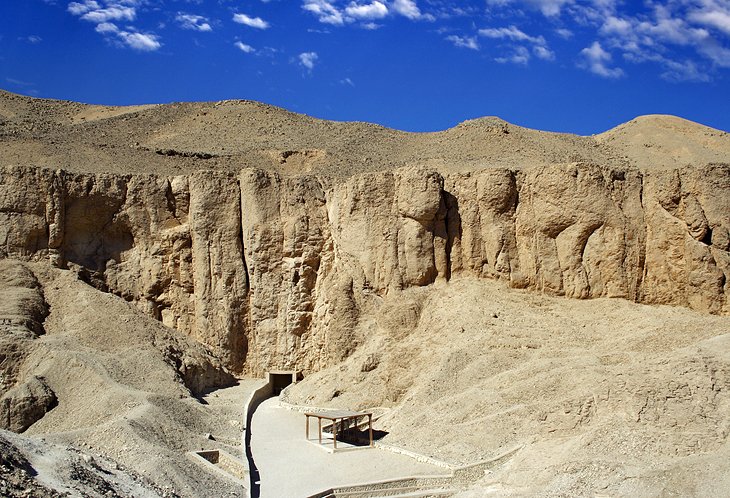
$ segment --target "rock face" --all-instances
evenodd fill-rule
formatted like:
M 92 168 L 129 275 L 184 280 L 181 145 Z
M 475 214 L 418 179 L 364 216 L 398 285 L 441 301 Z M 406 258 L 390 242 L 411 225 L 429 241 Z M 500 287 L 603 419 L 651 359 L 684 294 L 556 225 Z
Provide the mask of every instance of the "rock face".
M 363 311 L 391 292 L 468 276 L 505 280 L 509 285 L 574 298 L 619 297 L 642 303 L 679 305 L 714 314 L 730 314 L 730 164 L 645 171 L 575 163 L 512 170 L 495 168 L 461 172 L 416 166 L 351 176 L 338 182 L 307 174 L 288 176 L 269 170 L 247 168 L 238 173 L 203 171 L 178 176 L 86 174 L 7 166 L 0 170 L 0 256 L 34 260 L 48 258 L 57 266 L 73 268 L 91 284 L 125 298 L 159 320 L 205 344 L 234 372 L 258 373 L 270 369 L 316 370 L 333 364 L 350 354 L 371 325 L 361 318 Z
M 12 388 L 0 400 L 0 428 L 20 433 L 24 431 L 34 423 L 39 420 L 51 409 L 57 404 L 57 399 L 54 393 L 41 378 L 33 376 L 27 381 Z
M 61 403 L 73 404 L 76 398 L 83 397 L 78 386 L 69 380 L 81 376 L 85 388 L 94 385 L 99 372 L 111 367 L 95 365 L 95 360 L 87 356 L 80 362 L 74 356 L 73 339 L 58 336 L 68 331 L 77 335 L 82 328 L 92 329 L 95 338 L 84 340 L 83 349 L 103 355 L 102 350 L 112 358 L 111 365 L 119 365 L 127 354 L 141 363 L 134 368 L 136 374 L 158 388 L 171 386 L 183 393 L 199 394 L 215 386 L 230 385 L 234 379 L 210 353 L 210 348 L 205 348 L 189 338 L 175 333 L 149 317 L 140 315 L 154 325 L 151 330 L 142 323 L 129 324 L 129 318 L 123 318 L 125 308 L 133 308 L 130 304 L 89 287 L 67 270 L 65 277 L 83 290 L 115 301 L 115 308 L 109 303 L 93 306 L 93 298 L 46 275 L 42 285 L 29 264 L 13 259 L 0 259 L 0 428 L 18 432 L 25 431 Z M 107 286 L 104 272 L 93 270 L 93 257 L 87 255 L 89 268 L 79 266 L 79 275 L 98 286 Z M 48 314 L 51 307 L 46 300 L 48 293 L 67 293 L 72 311 L 56 303 L 53 307 L 62 318 Z M 98 326 L 99 314 L 108 313 L 119 321 L 112 325 Z M 47 333 L 46 324 L 55 321 L 56 333 Z M 49 272 L 48 265 L 35 264 L 36 271 Z M 60 253 L 51 253 L 56 260 Z M 110 380 L 107 373 L 101 379 Z M 77 413 L 74 422 L 80 421 Z
M 37 279 L 26 267 L 16 261 L 0 260 L 0 428 L 18 432 L 22 432 L 46 414 L 56 403 L 55 395 L 42 379 L 31 375 L 26 378 L 22 370 L 23 362 L 35 348 L 35 339 L 44 333 L 43 322 L 48 313 L 48 307 Z

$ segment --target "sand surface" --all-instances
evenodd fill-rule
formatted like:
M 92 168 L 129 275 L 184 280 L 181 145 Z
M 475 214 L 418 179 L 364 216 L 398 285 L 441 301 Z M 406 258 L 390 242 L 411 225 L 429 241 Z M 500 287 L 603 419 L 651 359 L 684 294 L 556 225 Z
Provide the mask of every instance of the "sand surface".
M 260 497 L 265 498 L 308 496 L 336 486 L 423 475 L 440 475 L 446 473 L 445 469 L 419 462 L 409 457 L 374 448 L 354 448 L 346 444 L 337 445 L 340 451 L 331 454 L 315 442 L 317 427 L 316 421 L 312 419 L 310 437 L 312 441 L 305 440 L 305 417 L 303 413 L 288 410 L 279 406 L 277 397 L 265 401 L 256 411 L 253 417 L 251 446 L 256 466 L 260 474 Z

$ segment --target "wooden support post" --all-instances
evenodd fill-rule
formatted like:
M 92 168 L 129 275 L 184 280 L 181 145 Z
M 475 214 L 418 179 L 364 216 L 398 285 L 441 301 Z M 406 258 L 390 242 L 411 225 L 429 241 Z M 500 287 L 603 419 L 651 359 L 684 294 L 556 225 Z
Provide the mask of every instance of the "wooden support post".
M 372 414 L 368 414 L 369 424 L 369 431 L 370 447 L 373 447 L 373 438 L 372 419 Z
M 337 448 L 337 422 L 336 418 L 333 422 L 333 446 L 336 451 Z

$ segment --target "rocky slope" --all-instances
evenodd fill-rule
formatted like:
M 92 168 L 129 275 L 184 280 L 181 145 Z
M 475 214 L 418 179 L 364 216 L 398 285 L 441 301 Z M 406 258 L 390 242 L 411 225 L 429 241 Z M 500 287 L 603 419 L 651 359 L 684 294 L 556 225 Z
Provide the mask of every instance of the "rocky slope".
M 101 459 L 71 448 L 28 439 L 0 429 L 0 494 L 7 498 L 31 497 L 36 498 L 48 497 L 57 498 L 72 496 L 95 496 L 124 497 L 131 496 L 148 498 L 167 496 L 163 490 L 157 489 L 147 481 L 137 475 L 132 474 L 127 470 L 122 471 L 116 463 Z
M 533 311 L 532 293 L 561 297 L 568 310 L 618 297 L 603 332 L 607 336 L 624 313 L 640 323 L 644 314 L 658 313 L 650 341 L 625 322 L 617 335 L 630 344 L 660 341 L 662 326 L 680 343 L 667 360 L 648 346 L 622 352 L 619 344 L 600 343 L 601 357 L 628 354 L 627 369 L 649 364 L 637 382 L 652 386 L 652 395 L 642 397 L 640 385 L 621 386 L 624 399 L 643 399 L 653 407 L 679 395 L 668 383 L 675 368 L 689 368 L 705 396 L 726 390 L 726 341 L 716 338 L 727 332 L 730 299 L 730 134 L 668 116 L 645 116 L 597 136 L 583 137 L 528 130 L 494 118 L 475 119 L 440 133 L 411 134 L 362 123 L 331 123 L 245 100 L 116 108 L 32 99 L 1 92 L 0 99 L 0 306 L 3 427 L 39 433 L 63 431 L 62 443 L 104 439 L 111 426 L 135 441 L 161 434 L 159 446 L 144 451 L 150 463 L 160 447 L 182 449 L 180 412 L 204 428 L 204 412 L 173 401 L 230 381 L 230 375 L 258 375 L 268 370 L 302 370 L 307 378 L 295 399 L 310 403 L 383 404 L 397 408 L 386 421 L 406 446 L 410 436 L 422 447 L 436 426 L 405 427 L 415 408 L 428 406 L 447 394 L 451 379 L 438 374 L 470 348 L 489 348 L 501 342 L 492 334 L 473 344 L 461 338 L 470 327 L 481 334 L 492 326 L 483 312 L 511 287 Z M 554 380 L 555 389 L 541 388 L 552 401 L 533 410 L 520 408 L 532 394 L 505 395 L 493 414 L 514 413 L 518 422 L 542 416 L 568 436 L 586 436 L 581 426 L 625 436 L 612 419 L 589 414 L 633 409 L 601 399 L 605 384 L 619 374 L 615 368 L 600 369 L 584 358 L 592 346 L 539 314 L 529 330 L 549 321 L 547 341 L 570 344 L 584 353 L 562 359 L 490 355 L 457 374 L 468 383 L 480 378 L 492 362 L 534 361 L 529 374 Z M 73 403 L 75 388 L 95 397 L 110 383 L 122 383 L 131 398 L 105 400 L 105 406 L 128 402 L 127 416 L 143 424 L 130 424 L 101 410 L 88 417 L 85 435 L 72 434 L 68 424 L 84 411 Z M 576 390 L 557 370 L 538 368 L 547 359 L 567 362 L 569 371 L 591 367 L 595 372 L 576 399 L 564 394 Z M 487 456 L 520 438 L 488 440 L 445 451 L 444 456 L 458 460 Z M 727 427 L 698 421 L 710 452 L 727 444 Z M 700 410 L 714 420 L 728 402 L 716 394 L 711 408 L 692 395 L 682 410 Z M 316 371 L 344 371 L 345 386 L 318 384 Z M 589 317 L 606 309 L 587 306 L 571 327 L 596 326 Z M 365 380 L 375 391 L 357 402 L 351 389 Z M 497 372 L 490 378 L 514 387 L 524 380 Z M 197 475 L 175 483 L 191 491 L 205 479 Z M 486 385 L 464 398 L 482 400 L 496 385 Z M 122 330 L 118 341 L 106 345 L 99 333 Z M 464 417 L 483 406 L 469 401 L 455 416 Z M 71 376 L 61 366 L 70 360 L 84 368 Z M 521 335 L 510 339 L 530 351 L 535 344 Z M 119 458 L 132 458 L 130 450 L 106 449 Z M 705 332 L 698 337 L 687 332 L 694 320 Z M 687 319 L 658 304 L 682 307 Z M 651 431 L 670 422 L 646 419 Z M 712 355 L 706 368 L 689 360 Z M 571 410 L 567 418 L 559 414 L 565 398 Z M 548 441 L 550 431 L 539 427 L 540 441 Z M 443 448 L 449 432 L 432 440 Z M 505 306 L 517 314 L 521 306 L 513 301 Z M 668 454 L 686 443 L 669 443 Z M 136 373 L 141 364 L 155 367 Z M 559 315 L 570 322 L 570 310 Z
M 727 317 L 703 314 L 682 308 L 640 305 L 617 299 L 568 300 L 505 287 L 502 283 L 472 277 L 429 288 L 414 288 L 384 297 L 362 345 L 344 362 L 311 375 L 285 392 L 285 401 L 299 405 L 346 409 L 376 409 L 378 430 L 388 433 L 382 441 L 454 464 L 470 464 L 518 449 L 512 458 L 483 477 L 464 497 L 503 496 L 724 496 L 730 482 L 728 465 L 730 424 L 726 415 L 730 406 L 730 327 Z

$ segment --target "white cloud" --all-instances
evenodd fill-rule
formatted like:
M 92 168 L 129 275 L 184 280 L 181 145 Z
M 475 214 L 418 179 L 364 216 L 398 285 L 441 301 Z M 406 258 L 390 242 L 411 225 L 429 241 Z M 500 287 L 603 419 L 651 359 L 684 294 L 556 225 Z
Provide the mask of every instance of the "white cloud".
M 514 42 L 510 48 L 511 52 L 510 55 L 497 58 L 496 61 L 502 63 L 508 63 L 527 64 L 531 57 L 529 49 L 521 45 L 527 43 L 532 44 L 532 52 L 537 58 L 549 61 L 555 59 L 555 54 L 548 46 L 546 40 L 543 36 L 532 36 L 524 32 L 512 24 L 511 26 L 499 28 L 485 28 L 478 31 L 480 36 L 493 39 L 507 40 L 509 42 Z
M 664 67 L 664 71 L 660 75 L 661 78 L 672 82 L 706 82 L 711 80 L 710 76 L 699 68 L 697 64 L 693 61 L 676 61 L 659 54 L 635 53 L 627 53 L 623 55 L 627 61 L 635 63 L 654 62 L 659 64 Z
M 234 22 L 258 29 L 268 29 L 271 25 L 266 21 L 258 17 L 251 17 L 245 14 L 234 14 L 233 19 Z
M 541 11 L 543 15 L 548 16 L 556 16 L 560 14 L 561 10 L 564 5 L 573 3 L 573 0 L 532 0 L 527 3 L 532 4 L 536 7 Z
M 718 67 L 725 68 L 730 68 L 730 49 L 721 45 L 714 40 L 709 40 L 698 47 L 698 52 L 712 61 L 712 63 Z
M 373 22 L 369 22 L 365 23 L 361 23 L 360 27 L 367 30 L 376 30 L 382 27 L 384 25 Z
M 98 10 L 102 8 L 96 1 L 92 0 L 87 0 L 82 3 L 78 2 L 70 2 L 67 9 L 71 14 L 76 15 L 81 15 L 93 10 Z
M 234 46 L 238 48 L 240 50 L 245 53 L 254 53 L 255 49 L 251 46 L 240 41 L 234 42 Z
M 105 36 L 107 40 L 118 45 L 134 49 L 134 50 L 151 52 L 158 50 L 162 46 L 158 35 L 142 33 L 135 31 L 123 30 L 113 23 L 101 23 L 96 26 L 95 31 Z
M 479 45 L 475 37 L 471 37 L 454 35 L 446 36 L 446 40 L 450 41 L 457 47 L 466 48 L 474 50 L 479 50 Z
M 485 37 L 497 39 L 508 39 L 514 41 L 526 41 L 537 44 L 544 45 L 546 40 L 542 36 L 538 37 L 535 37 L 528 35 L 514 26 L 510 26 L 506 28 L 487 28 L 479 30 L 479 35 Z
M 608 16 L 601 24 L 598 32 L 603 38 L 605 45 L 622 51 L 627 60 L 659 63 L 667 68 L 665 79 L 688 81 L 703 81 L 708 75 L 702 67 L 702 58 L 717 68 L 730 67 L 730 51 L 723 39 L 726 27 L 730 30 L 730 22 L 725 27 L 725 13 L 730 21 L 730 4 L 725 12 L 716 0 L 697 0 L 704 6 L 700 9 L 689 0 L 680 0 L 664 4 L 654 4 L 649 12 L 636 14 L 632 16 Z M 672 54 L 672 45 L 692 48 L 699 56 L 693 65 L 666 62 L 676 59 Z M 714 33 L 709 30 L 714 29 L 721 33 Z
M 348 86 L 355 87 L 355 85 L 353 81 L 348 77 L 344 78 L 345 79 L 340 80 L 340 84 Z
M 632 24 L 629 20 L 613 16 L 609 16 L 600 28 L 599 32 L 604 35 L 613 35 L 625 37 L 631 35 L 634 28 Z
M 679 82 L 689 81 L 696 82 L 704 82 L 711 81 L 709 75 L 700 70 L 696 64 L 692 61 L 679 62 L 670 60 L 665 60 L 661 63 L 666 67 L 666 71 L 660 74 L 662 78 L 668 81 Z
M 118 33 L 119 29 L 115 24 L 111 23 L 101 23 L 96 26 L 95 31 L 101 34 Z
M 544 15 L 549 17 L 558 16 L 564 6 L 574 4 L 576 0 L 487 0 L 487 4 L 498 7 L 502 7 L 511 3 L 523 4 L 532 9 L 539 10 Z
M 694 11 L 689 14 L 689 19 L 693 22 L 717 29 L 730 36 L 730 11 L 715 10 L 703 10 L 701 11 Z M 730 4 L 727 8 L 730 10 Z
M 708 37 L 709 33 L 705 29 L 689 27 L 686 22 L 682 19 L 667 17 L 663 17 L 656 20 L 656 22 L 646 21 L 641 22 L 636 25 L 636 29 L 638 33 L 646 35 L 652 39 L 679 45 L 688 45 L 702 40 Z
M 422 18 L 422 14 L 415 0 L 394 0 L 391 5 L 392 9 L 399 14 L 408 18 L 414 20 Z
M 119 31 L 118 35 L 122 42 L 133 49 L 141 51 L 157 51 L 161 46 L 158 36 L 151 34 L 147 34 L 136 32 Z
M 621 68 L 611 68 L 607 66 L 612 60 L 611 54 L 604 50 L 599 41 L 595 41 L 592 45 L 581 50 L 580 54 L 583 58 L 583 62 L 581 66 L 593 73 L 600 76 L 613 79 L 622 77 L 625 74 Z
M 516 64 L 525 65 L 529 62 L 530 58 L 529 51 L 525 47 L 517 46 L 511 55 L 506 57 L 501 57 L 495 58 L 495 61 L 503 64 L 508 63 L 512 63 Z
M 419 8 L 415 0 L 353 0 L 343 7 L 338 6 L 337 0 L 303 0 L 302 9 L 315 15 L 319 22 L 339 26 L 360 21 L 371 21 L 384 18 L 394 14 L 400 15 L 412 20 L 436 20 L 432 14 L 423 14 Z M 372 29 L 379 26 L 370 22 L 363 25 L 366 29 Z
M 345 21 L 342 12 L 333 5 L 333 4 L 326 0 L 305 0 L 302 8 L 316 15 L 319 21 L 326 24 L 339 25 L 343 25 Z
M 131 7 L 123 7 L 118 5 L 114 5 L 106 8 L 91 10 L 83 14 L 80 18 L 83 20 L 95 23 L 100 23 L 112 21 L 133 21 L 136 16 L 136 10 Z
M 534 55 L 540 59 L 544 60 L 551 61 L 555 59 L 555 53 L 546 47 L 538 45 L 533 47 L 533 51 Z
M 209 32 L 213 30 L 209 22 L 208 18 L 198 15 L 189 14 L 178 12 L 175 19 L 183 29 L 185 29 L 203 32 Z
M 315 52 L 305 52 L 298 55 L 299 64 L 306 68 L 310 71 L 313 70 L 314 66 L 319 58 L 318 54 Z
M 352 2 L 345 8 L 345 14 L 350 17 L 357 20 L 364 19 L 364 20 L 381 19 L 388 15 L 388 8 L 381 2 L 376 0 L 368 4 L 359 4 Z
M 148 52 L 155 51 L 162 47 L 159 36 L 155 34 L 139 32 L 134 26 L 126 26 L 125 30 L 118 27 L 116 22 L 130 22 L 135 20 L 137 15 L 137 7 L 143 4 L 145 0 L 85 0 L 81 2 L 70 2 L 67 8 L 68 12 L 86 21 L 96 24 L 95 31 L 103 36 L 109 41 L 119 46 L 127 47 L 135 50 Z

